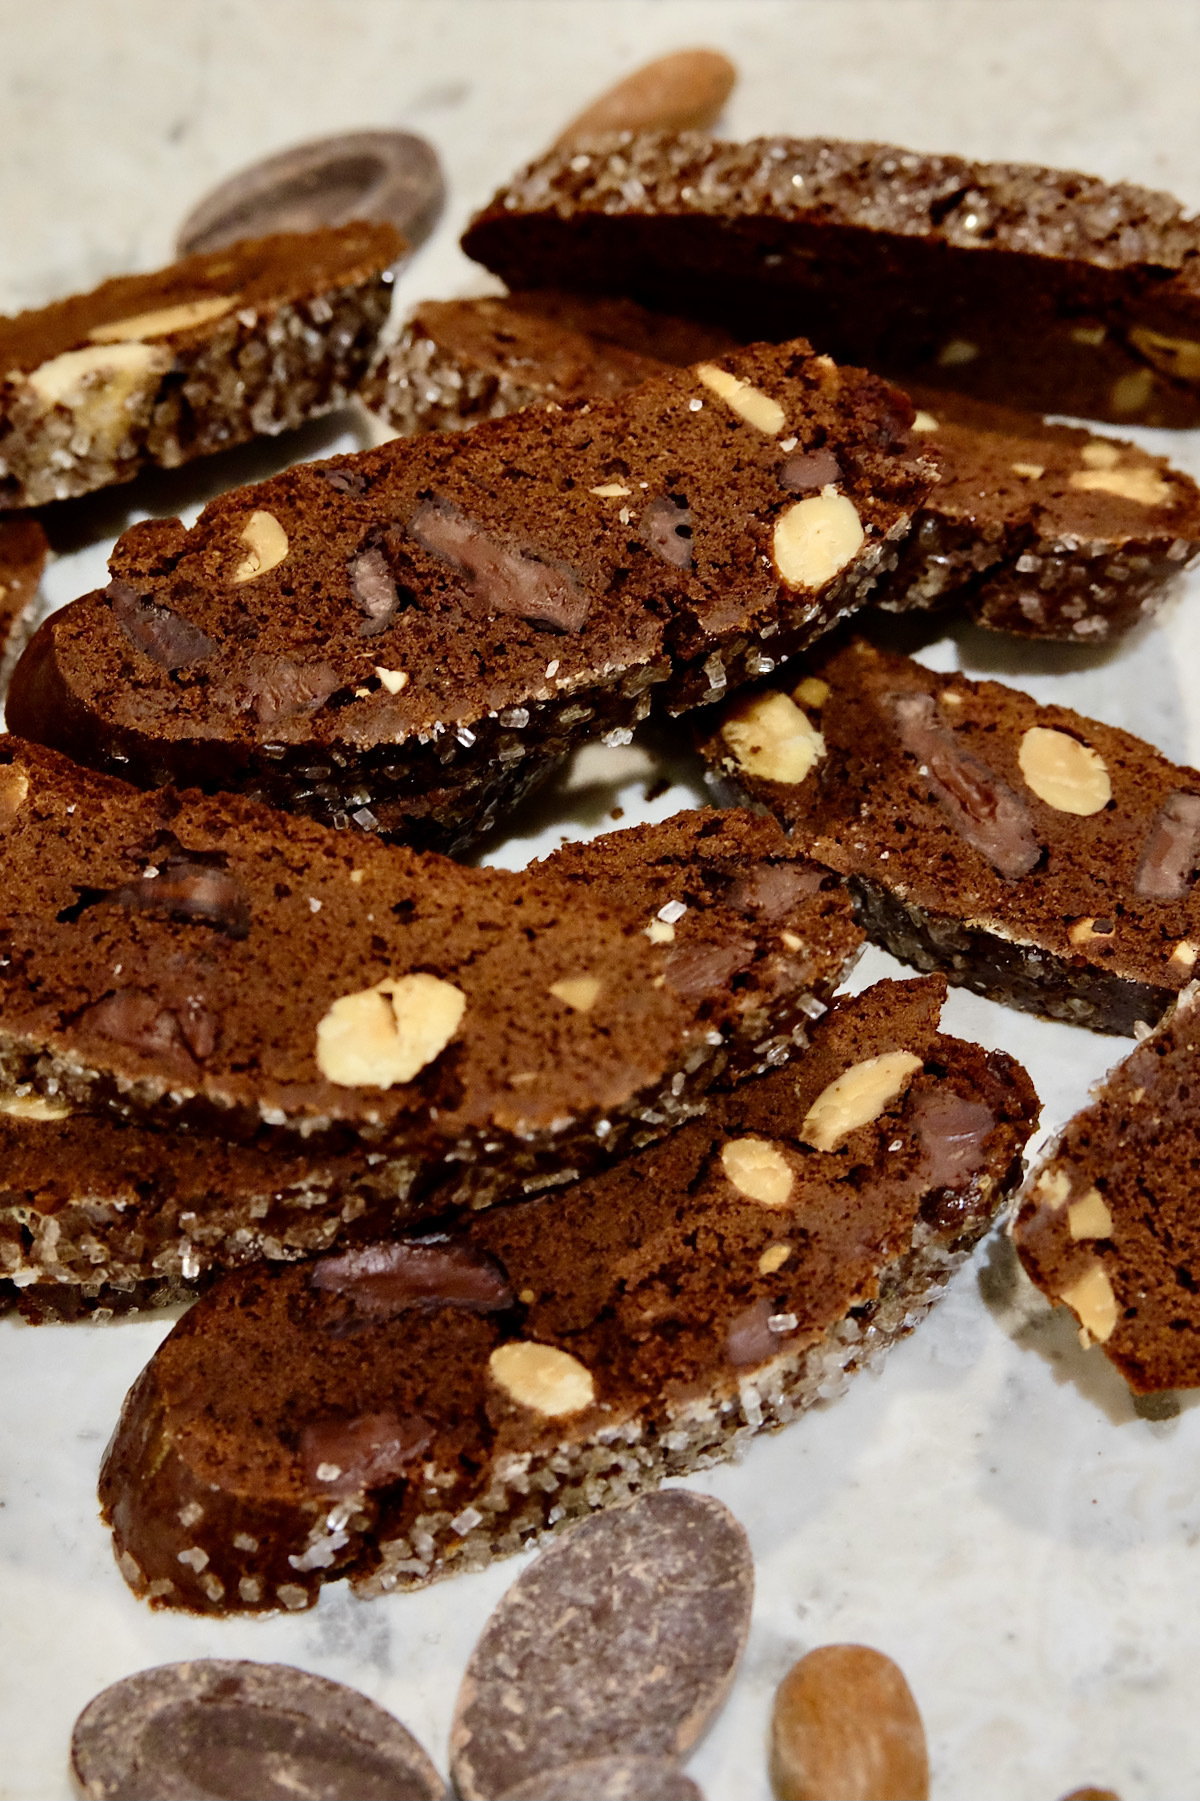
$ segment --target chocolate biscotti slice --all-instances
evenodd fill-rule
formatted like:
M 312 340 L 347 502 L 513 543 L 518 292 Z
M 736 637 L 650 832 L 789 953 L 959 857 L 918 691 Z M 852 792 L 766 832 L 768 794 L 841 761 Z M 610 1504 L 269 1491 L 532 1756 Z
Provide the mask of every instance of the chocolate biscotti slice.
M 273 435 L 344 402 L 365 371 L 391 304 L 391 266 L 405 246 L 393 227 L 357 221 L 341 228 L 248 239 L 211 254 L 192 256 L 151 274 L 113 278 L 92 292 L 0 320 L 0 507 L 30 507 L 128 480 L 149 465 L 172 467 L 264 434 Z
M 1200 225 L 1171 195 L 1073 172 L 917 153 L 890 145 L 778 137 L 736 143 L 690 132 L 610 138 L 545 153 L 499 192 L 467 228 L 462 248 L 514 288 L 557 287 L 626 295 L 655 309 L 713 320 L 744 339 L 805 334 L 821 351 L 898 376 L 935 382 L 1005 404 L 1143 424 L 1190 426 L 1200 423 Z
M 101 1473 L 101 1499 L 125 1579 L 153 1601 L 207 1612 L 311 1605 L 322 1582 L 347 1574 L 367 1594 L 414 1586 L 515 1551 L 545 1529 L 737 1452 L 754 1432 L 783 1425 L 911 1329 L 1006 1200 L 1038 1109 L 1027 1075 L 1010 1059 L 938 1033 L 942 979 L 879 984 L 830 1011 L 801 1062 L 710 1098 L 706 1112 L 661 1143 L 554 1197 L 467 1216 L 437 1233 L 384 1242 L 311 1263 L 227 1277 L 179 1322 L 130 1392 Z
M 301 467 L 213 501 L 190 531 L 174 520 L 137 524 L 116 544 L 110 586 L 51 616 L 16 670 L 7 716 L 12 729 L 142 784 L 174 783 L 248 792 L 283 808 L 416 843 L 463 847 L 585 737 L 623 743 L 653 706 L 680 712 L 767 670 L 860 605 L 893 561 L 933 475 L 909 432 L 910 402 L 873 376 L 836 367 L 799 344 L 758 348 L 660 376 L 616 400 L 528 412 L 459 434 L 435 434 Z M 788 484 L 789 458 L 821 448 L 838 457 L 838 475 L 802 498 Z
M 49 551 L 48 541 L 40 523 L 31 516 L 0 516 L 0 697 L 5 693 L 13 668 L 30 633 L 37 606 L 39 586 Z
M 938 674 L 909 659 L 855 641 L 790 673 L 787 688 L 764 689 L 715 718 L 700 746 L 715 781 L 777 815 L 798 847 L 847 878 L 867 934 L 902 959 L 1010 1005 L 1102 1031 L 1126 1034 L 1154 1021 L 1191 978 L 1200 946 L 1200 773 L 1174 764 L 1135 736 L 996 683 Z
M 1200 557 L 1200 490 L 1187 474 L 1136 446 L 941 389 L 909 386 L 918 411 L 916 427 L 938 459 L 939 483 L 922 509 L 897 565 L 877 590 L 876 604 L 895 611 L 953 604 L 987 628 L 1030 637 L 1094 643 L 1118 636 L 1155 611 L 1184 571 Z
M 0 1104 L 30 1136 L 8 1167 L 26 1178 L 5 1200 L 11 1275 L 25 1282 L 134 1283 L 307 1248 L 305 1238 L 275 1235 L 306 1204 L 318 1244 L 388 1198 L 395 1219 L 548 1187 L 682 1122 L 712 1082 L 775 1066 L 801 1045 L 862 940 L 845 897 L 768 822 L 705 811 L 613 836 L 521 873 L 472 869 L 288 818 L 239 798 L 141 791 L 74 767 L 55 753 L 7 739 L 0 748 L 0 849 L 5 877 L 0 922 Z M 100 1112 L 149 1132 L 196 1131 L 231 1142 L 206 1177 L 201 1154 L 149 1143 L 122 1157 L 112 1134 L 90 1137 L 67 1112 Z
M 871 602 L 894 611 L 954 604 L 990 628 L 1028 636 L 1090 642 L 1119 635 L 1156 608 L 1182 570 L 1200 554 L 1200 492 L 1191 478 L 1140 448 L 952 392 L 909 386 L 918 411 L 915 428 L 937 461 L 939 480 L 921 508 L 895 568 L 881 577 Z M 464 427 L 529 405 L 627 390 L 665 364 L 709 353 L 689 344 L 688 323 L 649 313 L 630 302 L 536 293 L 424 304 L 360 390 L 366 403 L 403 433 Z M 814 492 L 839 469 L 835 458 L 803 452 L 788 473 L 797 492 Z
M 1200 985 L 1189 984 L 1159 1027 L 1109 1073 L 1088 1106 L 1071 1119 L 1028 1180 L 1014 1231 L 1017 1250 L 1028 1275 L 1047 1296 L 1074 1309 L 1085 1345 L 1096 1341 L 1137 1393 L 1200 1386 L 1200 1215 L 1196 1203 L 1196 1170 L 1200 1161 L 1200 1123 L 1196 1103 L 1200 1074 Z

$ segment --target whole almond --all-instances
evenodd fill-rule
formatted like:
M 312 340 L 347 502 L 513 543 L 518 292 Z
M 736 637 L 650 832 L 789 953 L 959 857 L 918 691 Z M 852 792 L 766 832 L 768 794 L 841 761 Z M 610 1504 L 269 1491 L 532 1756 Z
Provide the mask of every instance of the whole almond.
M 779 1801 L 928 1801 L 929 1767 L 922 1721 L 903 1674 L 892 1660 L 874 1649 L 857 1645 L 829 1645 L 814 1650 L 792 1667 L 777 1689 L 771 1729 L 771 1777 Z
M 705 48 L 674 52 L 639 68 L 600 96 L 563 130 L 556 143 L 560 148 L 606 132 L 705 129 L 715 122 L 738 77 L 735 66 L 722 54 Z

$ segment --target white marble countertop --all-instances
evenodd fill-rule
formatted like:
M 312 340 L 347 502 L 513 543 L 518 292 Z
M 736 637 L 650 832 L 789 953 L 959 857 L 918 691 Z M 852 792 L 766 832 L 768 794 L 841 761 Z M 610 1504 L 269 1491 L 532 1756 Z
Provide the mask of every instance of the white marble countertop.
M 543 0 L 0 0 L 0 310 L 15 310 L 167 258 L 180 219 L 212 183 L 253 159 L 306 137 L 365 126 L 405 125 L 432 138 L 445 162 L 451 195 L 442 227 L 401 278 L 400 301 L 480 287 L 455 242 L 469 211 L 600 88 L 652 54 L 698 42 L 726 48 L 743 70 L 727 119 L 736 136 L 776 130 L 893 139 L 922 148 L 1055 163 L 1167 187 L 1200 207 L 1200 10 L 1187 0 Z M 965 1270 L 934 1315 L 875 1377 L 694 1485 L 721 1496 L 747 1526 L 757 1562 L 758 1596 L 749 1651 L 729 1705 L 689 1766 L 711 1801 L 767 1801 L 764 1735 L 773 1685 L 794 1659 L 816 1643 L 859 1639 L 891 1653 L 905 1669 L 927 1724 L 937 1801 L 1050 1801 L 1087 1780 L 1113 1786 L 1125 1801 L 1193 1792 L 1200 1784 L 1200 1735 L 1194 1700 L 1200 1618 L 1190 1599 L 1200 1533 L 1200 1411 L 1154 1422 L 1138 1416 L 1112 1368 L 1019 1283 L 1003 1238 Z M 170 1324 L 162 1319 L 91 1328 L 0 1326 L 0 1797 L 59 1801 L 70 1793 L 66 1750 L 75 1713 L 110 1680 L 155 1662 L 203 1654 L 286 1660 L 352 1683 L 400 1715 L 444 1766 L 450 1712 L 469 1648 L 517 1566 L 509 1562 L 420 1594 L 361 1603 L 336 1584 L 309 1615 L 221 1623 L 148 1611 L 125 1590 L 95 1510 L 95 1471 L 123 1393 Z M 1200 761 L 1200 703 L 1189 675 L 1200 651 L 1200 579 L 1155 626 L 1114 652 L 1041 650 L 965 632 L 922 653 L 941 667 L 995 674 L 1145 734 L 1174 757 Z M 57 604 L 93 585 L 115 533 L 145 511 L 193 511 L 209 493 L 295 458 L 355 444 L 355 421 L 346 415 L 263 452 L 244 452 L 88 502 L 59 533 L 45 591 Z M 1010 1050 L 1027 1061 L 1054 1127 L 1127 1045 L 1021 1017 L 959 992 L 946 1006 L 945 1026 Z M 646 806 L 647 757 L 634 749 L 607 754 L 606 786 L 577 787 L 523 820 L 499 856 L 510 864 L 570 833 L 602 830 L 618 800 L 627 824 L 695 801 L 686 782 Z M 1200 433 L 1138 435 L 1200 475 Z M 872 951 L 853 985 L 898 968 Z

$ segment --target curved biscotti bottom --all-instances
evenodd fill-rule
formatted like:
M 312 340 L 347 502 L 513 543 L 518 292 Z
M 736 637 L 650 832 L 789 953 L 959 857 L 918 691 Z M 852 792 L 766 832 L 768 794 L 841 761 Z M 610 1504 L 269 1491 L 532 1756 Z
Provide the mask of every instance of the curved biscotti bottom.
M 1085 967 L 1076 968 L 1043 946 L 1018 941 L 981 922 L 965 922 L 901 900 L 885 888 L 861 876 L 847 877 L 859 922 L 871 940 L 923 974 L 939 969 L 950 982 L 1016 1009 L 1096 1031 L 1121 1036 L 1134 1036 L 1138 1028 L 1153 1025 L 1175 998 L 1174 991 L 1124 979 Z

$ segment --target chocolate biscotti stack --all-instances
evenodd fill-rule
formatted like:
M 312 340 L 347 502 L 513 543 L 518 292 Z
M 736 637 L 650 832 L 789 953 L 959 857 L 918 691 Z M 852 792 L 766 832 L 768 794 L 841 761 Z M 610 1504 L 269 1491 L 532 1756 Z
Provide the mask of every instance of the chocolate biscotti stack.
M 787 688 L 771 686 L 725 710 L 700 745 L 717 781 L 778 816 L 799 848 L 848 879 L 867 933 L 900 958 L 1012 1005 L 1102 1031 L 1125 1033 L 1154 1022 L 1191 977 L 1200 949 L 1200 898 L 1193 879 L 1200 864 L 1200 773 L 1174 764 L 1136 737 L 996 683 L 944 675 L 858 640 L 790 671 Z
M 1200 556 L 1200 492 L 1190 477 L 1136 446 L 910 381 L 907 386 L 918 410 L 915 428 L 937 466 L 938 480 L 921 508 L 895 567 L 880 575 L 870 603 L 895 611 L 952 604 L 988 627 L 1024 636 L 1093 642 L 1125 632 L 1162 602 L 1183 570 Z M 359 391 L 365 402 L 401 432 L 457 429 L 525 407 L 621 393 L 666 366 L 716 354 L 726 334 L 698 323 L 652 314 L 632 301 L 537 291 L 420 306 Z M 787 475 L 799 492 L 840 475 L 835 454 L 798 456 Z
M 443 1211 L 552 1188 L 673 1128 L 697 1110 L 709 1085 L 776 1067 L 801 1046 L 862 940 L 846 899 L 827 875 L 790 850 L 777 826 L 742 816 L 699 813 L 569 850 L 522 874 L 471 869 L 293 820 L 239 798 L 138 791 L 11 738 L 0 742 L 0 818 L 5 874 L 0 975 L 0 1264 L 34 1317 L 167 1300 L 222 1266 L 300 1255 Z
M 732 143 L 686 132 L 611 137 L 550 150 L 499 191 L 464 234 L 463 249 L 514 288 L 553 287 L 627 296 L 659 311 L 703 317 L 746 339 L 805 336 L 835 357 L 1003 404 L 1143 424 L 1188 426 L 1200 423 L 1200 224 L 1173 196 L 1077 173 L 919 153 L 888 145 L 779 137 Z
M 180 1321 L 131 1391 L 102 1472 L 101 1495 L 126 1581 L 155 1602 L 209 1612 L 309 1607 L 323 1582 L 347 1575 L 365 1593 L 412 1587 L 515 1551 L 543 1529 L 730 1454 L 760 1429 L 782 1426 L 909 1330 L 995 1216 L 1016 1179 L 1038 1106 L 1026 1076 L 1011 1059 L 939 1034 L 940 978 L 879 985 L 831 1010 L 800 1063 L 709 1096 L 705 1112 L 656 1145 L 548 1197 L 460 1217 L 431 1232 L 390 1239 L 287 1268 L 260 1268 L 229 1277 Z
M 148 466 L 173 467 L 263 434 L 275 434 L 342 403 L 364 374 L 391 303 L 391 268 L 404 246 L 392 226 L 359 221 L 336 229 L 246 239 L 210 254 L 191 256 L 152 274 L 113 278 L 92 292 L 0 320 L 0 507 L 32 507 L 131 479 Z
M 585 737 L 620 744 L 652 710 L 678 714 L 765 672 L 861 605 L 891 566 L 933 479 L 904 396 L 862 371 L 843 370 L 799 344 L 748 350 L 658 376 L 621 398 L 494 420 L 465 437 L 433 435 L 290 471 L 212 502 L 190 531 L 176 521 L 148 521 L 123 534 L 111 558 L 112 583 L 47 620 L 15 672 L 7 716 L 13 730 L 146 786 L 170 782 L 245 793 L 318 819 L 417 843 L 465 847 Z M 819 482 L 797 467 L 815 455 L 824 458 Z

